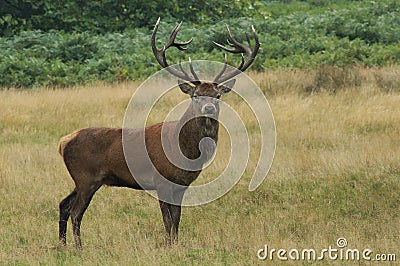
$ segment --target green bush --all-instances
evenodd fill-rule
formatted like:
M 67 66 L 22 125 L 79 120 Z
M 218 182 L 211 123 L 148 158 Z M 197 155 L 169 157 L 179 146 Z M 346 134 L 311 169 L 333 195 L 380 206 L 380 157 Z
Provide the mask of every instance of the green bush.
M 262 1 L 254 1 L 244 0 L 240 1 L 222 0 L 207 1 L 201 0 L 189 0 L 185 1 L 171 0 L 167 1 L 153 0 L 139 0 L 131 1 L 123 0 L 79 1 L 63 0 L 10 0 L 1 2 L 0 17 L 0 35 L 4 36 L 11 35 L 26 30 L 40 30 L 44 31 L 55 30 L 61 30 L 65 32 L 80 32 L 89 31 L 98 33 L 115 32 L 121 32 L 129 28 L 146 27 L 151 27 L 159 16 L 169 21 L 178 21 L 183 19 L 188 22 L 199 24 L 207 24 L 214 23 L 222 19 L 247 16 L 252 17 L 258 17 L 263 14 Z
M 288 67 L 293 68 L 316 67 L 326 64 L 342 67 L 357 64 L 369 66 L 380 66 L 400 63 L 400 38 L 398 30 L 400 26 L 400 2 L 388 0 L 378 2 L 350 1 L 288 1 L 291 3 L 262 1 L 231 1 L 235 9 L 226 9 L 227 1 L 221 0 L 200 7 L 198 2 L 188 0 L 186 10 L 182 3 L 169 2 L 155 8 L 153 13 L 146 9 L 149 15 L 156 15 L 159 10 L 163 9 L 165 17 L 160 26 L 157 38 L 159 47 L 166 42 L 172 29 L 176 24 L 178 14 L 186 19 L 177 37 L 178 41 L 186 41 L 193 37 L 193 41 L 186 52 L 170 49 L 167 56 L 170 64 L 186 61 L 187 58 L 223 61 L 223 52 L 212 45 L 212 41 L 226 43 L 227 35 L 225 24 L 229 25 L 236 38 L 240 41 L 246 41 L 244 31 L 251 31 L 251 24 L 256 27 L 262 46 L 251 69 L 261 71 L 266 69 Z M 119 18 L 112 23 L 108 20 L 119 12 L 119 16 L 124 16 L 123 5 L 128 11 L 132 8 L 121 1 L 93 1 L 81 2 L 66 9 L 72 3 L 68 1 L 37 2 L 31 1 L 32 17 L 43 18 L 45 22 L 51 16 L 59 20 L 56 24 L 58 29 L 43 28 L 11 34 L 0 39 L 0 87 L 69 86 L 97 81 L 112 82 L 145 78 L 160 68 L 154 59 L 150 46 L 151 26 L 157 19 L 139 20 L 147 24 L 142 27 L 137 27 L 135 20 Z M 101 4 L 110 9 L 107 14 L 100 14 L 104 8 L 79 13 L 79 8 L 94 7 Z M 14 29 L 38 27 L 33 20 L 24 24 L 16 24 Z M 238 64 L 239 56 L 229 55 L 229 63 Z M 49 5 L 46 10 L 52 10 L 57 13 L 39 13 L 45 3 Z M 0 24 L 6 21 L 4 14 L 0 13 Z M 205 12 L 207 8 L 218 10 L 216 13 Z M 72 17 L 80 13 L 81 19 Z M 144 16 L 145 11 L 135 10 Z M 145 3 L 151 7 L 154 1 Z M 193 13 L 200 16 L 188 16 Z M 255 16 L 249 17 L 246 12 Z M 70 15 L 63 14 L 70 11 Z

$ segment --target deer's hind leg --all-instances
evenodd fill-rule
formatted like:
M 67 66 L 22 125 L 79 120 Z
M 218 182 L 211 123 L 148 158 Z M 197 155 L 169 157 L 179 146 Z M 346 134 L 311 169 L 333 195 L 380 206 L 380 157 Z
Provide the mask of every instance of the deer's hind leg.
M 76 182 L 77 186 L 77 191 L 74 202 L 73 202 L 71 207 L 70 212 L 73 228 L 73 233 L 76 246 L 77 249 L 81 249 L 82 247 L 80 235 L 80 227 L 82 218 L 94 195 L 96 191 L 100 188 L 102 184 L 100 181 L 86 182 L 84 181 L 91 180 L 97 180 L 91 176 L 81 175 L 79 180 L 83 180 L 82 185 Z M 78 179 L 74 179 L 75 181 Z
M 75 188 L 71 193 L 60 202 L 59 207 L 59 215 L 60 213 L 59 220 L 59 246 L 64 245 L 66 245 L 66 237 L 67 223 L 70 215 L 70 211 L 72 204 L 76 198 L 77 192 Z
M 171 243 L 171 239 L 172 219 L 172 215 L 171 206 L 169 203 L 159 200 L 160 207 L 162 215 L 165 231 L 165 241 L 167 245 L 170 245 Z

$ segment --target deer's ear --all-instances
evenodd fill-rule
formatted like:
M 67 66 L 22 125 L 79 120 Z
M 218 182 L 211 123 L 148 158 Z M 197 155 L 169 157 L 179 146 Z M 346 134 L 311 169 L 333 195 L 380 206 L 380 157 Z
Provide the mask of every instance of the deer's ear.
M 218 89 L 221 94 L 228 93 L 232 89 L 235 84 L 236 80 L 234 79 L 232 79 L 225 83 L 218 86 Z
M 182 92 L 190 95 L 193 95 L 193 93 L 195 89 L 196 88 L 192 85 L 186 82 L 181 81 L 183 80 L 178 80 L 178 84 Z

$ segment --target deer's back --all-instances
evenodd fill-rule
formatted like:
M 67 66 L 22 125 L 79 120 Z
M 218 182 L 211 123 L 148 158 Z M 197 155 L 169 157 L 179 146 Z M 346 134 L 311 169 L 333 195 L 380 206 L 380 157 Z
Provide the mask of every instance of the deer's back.
M 96 177 L 98 181 L 104 184 L 114 186 L 122 186 L 141 189 L 141 187 L 136 180 L 140 178 L 140 184 L 147 189 L 154 189 L 156 185 L 161 177 L 183 185 L 188 185 L 200 174 L 196 172 L 187 172 L 170 163 L 163 150 L 161 136 L 162 130 L 170 131 L 168 135 L 173 136 L 173 132 L 176 122 L 168 122 L 149 126 L 144 129 L 127 129 L 123 131 L 121 128 L 108 128 L 104 127 L 94 128 L 86 128 L 74 132 L 61 138 L 59 145 L 59 152 L 62 156 L 67 168 L 75 182 L 77 186 L 84 185 L 90 180 L 84 181 L 90 176 Z M 122 141 L 124 133 L 125 148 L 129 146 L 129 151 L 125 155 Z M 131 162 L 129 170 L 125 157 Z

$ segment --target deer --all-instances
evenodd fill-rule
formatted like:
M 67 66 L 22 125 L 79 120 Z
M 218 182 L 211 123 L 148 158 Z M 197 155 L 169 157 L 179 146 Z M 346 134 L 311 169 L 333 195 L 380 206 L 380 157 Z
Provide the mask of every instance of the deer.
M 248 45 L 236 41 L 227 24 L 230 48 L 213 41 L 217 47 L 232 54 L 241 54 L 241 62 L 239 67 L 226 71 L 228 66 L 226 52 L 224 56 L 224 64 L 221 70 L 212 82 L 201 81 L 194 70 L 192 63 L 189 57 L 189 64 L 190 74 L 179 64 L 180 68 L 170 66 L 166 61 L 166 50 L 172 47 L 185 51 L 192 40 L 181 42 L 174 41 L 181 27 L 182 21 L 174 28 L 167 43 L 160 49 L 156 49 L 156 36 L 160 21 L 158 17 L 151 38 L 151 47 L 156 60 L 161 67 L 177 78 L 177 84 L 182 92 L 189 95 L 191 100 L 187 109 L 178 121 L 172 121 L 162 122 L 142 128 L 132 128 L 126 129 L 130 138 L 129 143 L 135 151 L 135 145 L 140 146 L 140 140 L 143 136 L 145 150 L 139 148 L 131 162 L 138 166 L 134 174 L 130 171 L 123 150 L 123 128 L 91 127 L 78 130 L 61 138 L 59 143 L 58 150 L 70 175 L 74 181 L 75 189 L 59 203 L 59 248 L 66 245 L 67 221 L 71 218 L 75 245 L 78 250 L 82 249 L 80 226 L 84 214 L 97 190 L 103 186 L 125 187 L 140 190 L 155 190 L 158 195 L 158 199 L 165 231 L 165 242 L 169 245 L 178 243 L 178 230 L 181 214 L 181 203 L 186 189 L 201 173 L 201 166 L 212 157 L 218 138 L 218 132 L 219 124 L 218 120 L 219 109 L 218 100 L 222 95 L 231 91 L 236 82 L 233 78 L 248 68 L 253 62 L 258 52 L 260 45 L 257 34 L 252 25 L 255 45 L 252 49 L 249 34 L 246 34 Z M 197 161 L 196 169 L 190 169 L 177 166 L 168 159 L 162 144 L 162 137 L 175 145 L 187 159 L 196 160 L 201 154 L 201 148 L 199 144 L 203 138 L 212 139 L 215 145 L 208 149 L 208 154 L 203 160 Z M 172 148 L 172 153 L 178 152 L 176 148 Z M 145 161 L 145 157 L 150 158 L 150 163 Z M 170 184 L 179 184 L 178 188 Z

